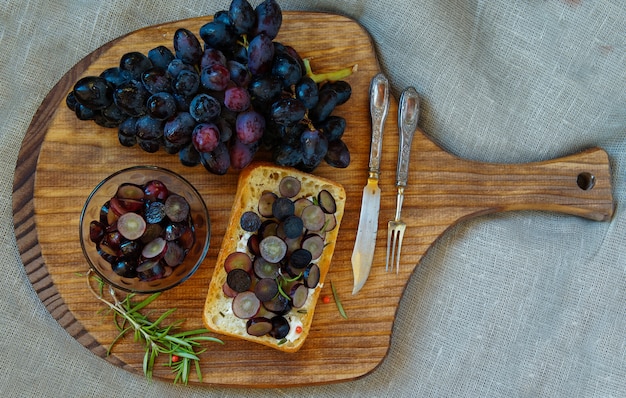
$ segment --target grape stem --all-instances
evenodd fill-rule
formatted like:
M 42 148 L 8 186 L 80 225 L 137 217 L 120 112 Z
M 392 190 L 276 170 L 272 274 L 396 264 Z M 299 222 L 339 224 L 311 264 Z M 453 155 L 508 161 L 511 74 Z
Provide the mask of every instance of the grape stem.
M 327 81 L 334 82 L 345 78 L 349 76 L 353 73 L 357 72 L 358 68 L 358 64 L 338 70 L 325 73 L 314 73 L 311 67 L 309 58 L 304 58 L 303 61 L 305 68 L 306 75 L 312 79 L 315 83 L 319 83 Z

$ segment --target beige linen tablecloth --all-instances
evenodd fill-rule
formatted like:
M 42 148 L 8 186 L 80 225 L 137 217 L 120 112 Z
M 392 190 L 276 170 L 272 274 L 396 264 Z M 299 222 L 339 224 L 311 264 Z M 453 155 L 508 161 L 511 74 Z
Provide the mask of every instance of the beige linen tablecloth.
M 389 355 L 378 369 L 360 380 L 324 386 L 253 391 L 205 386 L 184 386 L 145 379 L 114 367 L 76 342 L 48 313 L 27 278 L 16 244 L 12 215 L 13 176 L 19 149 L 32 117 L 49 90 L 75 63 L 106 42 L 139 28 L 168 21 L 211 14 L 228 6 L 228 1 L 36 0 L 1 0 L 0 5 L 0 167 L 0 396 L 5 397 L 174 397 L 237 396 L 434 397 L 447 396 L 522 397 L 626 397 L 626 226 L 624 173 L 626 158 L 626 3 L 622 0 L 399 0 L 281 0 L 282 9 L 335 12 L 359 21 L 372 35 L 384 72 L 389 76 L 395 96 L 405 86 L 414 85 L 423 97 L 424 113 L 420 126 L 441 146 L 460 157 L 491 162 L 530 162 L 566 155 L 591 146 L 603 147 L 611 156 L 617 212 L 611 222 L 595 222 L 568 216 L 535 212 L 500 214 L 467 221 L 448 231 L 434 246 L 410 280 L 398 312 Z

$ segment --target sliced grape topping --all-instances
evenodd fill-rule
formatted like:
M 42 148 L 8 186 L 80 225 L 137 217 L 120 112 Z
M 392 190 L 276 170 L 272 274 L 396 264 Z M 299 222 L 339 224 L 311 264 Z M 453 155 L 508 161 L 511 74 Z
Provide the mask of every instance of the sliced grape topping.
M 321 273 L 317 264 L 326 246 L 325 236 L 326 228 L 336 228 L 336 203 L 329 190 L 322 190 L 317 195 L 303 196 L 301 180 L 292 176 L 284 176 L 273 189 L 263 192 L 253 210 L 244 211 L 239 221 L 240 237 L 245 245 L 239 245 L 237 251 L 228 254 L 223 265 L 227 275 L 222 290 L 226 297 L 232 298 L 232 311 L 235 316 L 247 320 L 246 329 L 251 336 L 269 336 L 280 340 L 289 334 L 291 313 L 305 306 L 312 290 L 319 286 Z
M 173 269 L 183 263 L 185 258 L 195 241 L 195 233 L 190 213 L 190 205 L 185 198 L 171 191 L 162 181 L 153 180 L 141 185 L 130 183 L 121 183 L 112 197 L 102 205 L 98 220 L 92 220 L 89 225 L 90 240 L 96 244 L 97 251 L 104 260 L 111 264 L 111 269 L 120 276 L 126 278 L 138 278 L 144 281 L 149 281 L 166 277 L 171 274 Z

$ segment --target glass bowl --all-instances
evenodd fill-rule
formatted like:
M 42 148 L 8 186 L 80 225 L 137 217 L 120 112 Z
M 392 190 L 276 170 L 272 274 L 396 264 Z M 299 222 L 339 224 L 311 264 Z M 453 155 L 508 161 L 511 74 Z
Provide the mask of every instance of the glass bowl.
M 82 249 L 91 269 L 105 282 L 116 288 L 127 292 L 145 294 L 159 292 L 172 288 L 182 283 L 194 274 L 203 261 L 209 249 L 210 235 L 210 223 L 208 211 L 200 194 L 189 182 L 179 175 L 169 170 L 155 166 L 137 166 L 115 172 L 97 185 L 87 199 L 80 216 L 80 241 Z M 106 220 L 106 212 L 101 209 L 115 196 L 119 186 L 125 183 L 143 185 L 153 180 L 158 180 L 164 183 L 168 192 L 177 194 L 185 198 L 189 204 L 190 211 L 188 220 L 195 234 L 192 246 L 187 249 L 183 261 L 179 265 L 163 267 L 166 263 L 162 260 L 157 267 L 148 270 L 157 269 L 156 276 L 148 277 L 149 272 L 142 269 L 142 278 L 135 276 L 128 276 L 136 273 L 131 270 L 126 276 L 121 276 L 123 268 L 118 267 L 120 249 L 116 249 L 111 245 L 95 244 L 90 237 L 90 225 L 93 220 L 100 221 L 102 216 Z M 127 270 L 134 268 L 136 264 L 143 262 L 143 256 L 137 262 L 130 261 Z M 170 219 L 166 218 L 160 224 L 164 229 Z M 149 239 L 137 238 L 142 246 Z M 173 237 L 169 234 L 168 239 Z

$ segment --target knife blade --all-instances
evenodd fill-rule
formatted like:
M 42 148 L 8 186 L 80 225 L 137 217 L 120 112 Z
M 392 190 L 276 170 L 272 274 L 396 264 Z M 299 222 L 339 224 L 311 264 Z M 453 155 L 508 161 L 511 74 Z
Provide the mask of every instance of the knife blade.
M 370 86 L 370 111 L 372 123 L 371 141 L 367 183 L 363 190 L 362 202 L 356 238 L 351 260 L 354 278 L 353 295 L 359 292 L 365 283 L 369 275 L 375 251 L 381 191 L 378 185 L 382 147 L 382 141 L 384 126 L 388 111 L 389 103 L 389 82 L 384 74 L 378 73 L 372 80 Z

